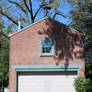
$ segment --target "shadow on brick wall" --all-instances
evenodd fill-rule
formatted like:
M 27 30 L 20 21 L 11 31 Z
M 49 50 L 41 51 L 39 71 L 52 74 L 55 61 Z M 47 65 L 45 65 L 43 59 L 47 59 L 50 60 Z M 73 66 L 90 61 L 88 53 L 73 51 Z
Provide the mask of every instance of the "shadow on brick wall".
M 76 59 L 82 59 L 84 58 L 83 55 L 84 57 L 83 52 L 83 48 L 82 50 L 83 46 L 83 39 L 81 35 L 77 32 L 75 32 L 71 30 L 63 24 L 61 24 L 57 22 L 51 22 L 52 20 L 50 21 L 46 20 L 45 24 L 49 27 L 46 29 L 41 30 L 37 33 L 40 35 L 46 34 L 44 35 L 46 35 L 45 39 L 49 39 L 54 41 L 55 47 L 55 54 L 54 59 L 56 59 L 59 61 L 56 63 L 57 65 L 63 60 L 67 61 L 65 63 L 65 65 L 68 65 L 70 60 L 73 60 L 75 56 Z M 74 49 L 76 48 L 78 48 L 75 52 Z

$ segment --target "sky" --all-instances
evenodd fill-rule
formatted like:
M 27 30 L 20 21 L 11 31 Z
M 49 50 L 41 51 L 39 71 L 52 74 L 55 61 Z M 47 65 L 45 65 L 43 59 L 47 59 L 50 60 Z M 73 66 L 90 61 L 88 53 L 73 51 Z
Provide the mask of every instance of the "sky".
M 70 24 L 72 20 L 69 18 L 70 16 L 69 12 L 71 9 L 69 5 L 67 4 L 63 5 L 61 2 L 61 7 L 59 7 L 59 11 L 60 9 L 66 17 L 66 18 L 63 17 L 59 15 L 56 16 L 55 19 L 56 20 L 66 25 L 69 25 Z M 39 8 L 40 2 L 37 0 L 32 0 L 32 6 L 33 4 L 32 8 L 33 6 L 33 12 L 34 12 Z M 11 13 L 12 11 L 14 15 L 18 15 L 18 13 L 22 13 L 18 10 L 19 9 L 13 6 L 15 10 L 11 9 Z M 43 12 L 41 11 L 37 16 L 35 20 L 35 21 L 40 20 L 43 16 Z M 8 21 L 7 18 L 3 17 L 5 18 L 3 18 L 5 22 L 5 26 L 7 26 L 12 23 Z M 18 27 L 15 28 L 14 26 L 13 31 L 19 30 L 18 29 Z M 14 1 L 20 1 L 18 0 L 11 0 Z M 6 2 L 6 0 L 3 0 L 3 2 Z M 52 9 L 49 11 L 54 11 Z M 7 5 L 10 6 L 10 4 Z M 24 13 L 21 14 L 24 15 Z M 19 16 L 15 17 L 18 18 L 18 17 Z M 13 5 L 13 4 L 12 3 L 12 5 Z M 30 20 L 31 20 L 31 19 L 30 18 Z M 6 21 L 7 21 L 7 22 L 6 23 Z M 26 25 L 25 24 L 25 26 L 26 26 Z
M 58 21 L 59 21 L 64 24 L 69 25 L 71 21 L 70 17 L 69 19 L 70 16 L 69 11 L 71 10 L 70 5 L 66 4 L 65 5 L 61 4 L 61 7 L 58 9 L 61 10 L 66 17 L 66 18 L 63 17 L 59 15 L 57 15 L 55 19 Z M 33 10 L 35 11 L 39 6 L 39 1 L 37 4 L 37 0 L 35 0 L 33 1 L 33 5 L 36 5 L 32 7 L 35 9 Z M 42 16 L 43 14 L 42 13 L 38 15 L 36 19 L 36 21 L 40 19 L 38 18 L 42 18 L 41 14 Z

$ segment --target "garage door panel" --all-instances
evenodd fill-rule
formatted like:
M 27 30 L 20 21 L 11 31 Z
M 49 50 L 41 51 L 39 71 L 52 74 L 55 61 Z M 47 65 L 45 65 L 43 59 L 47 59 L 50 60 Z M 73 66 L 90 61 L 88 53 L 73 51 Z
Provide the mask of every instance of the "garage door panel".
M 75 92 L 75 90 L 73 86 L 74 80 L 74 78 L 78 77 L 74 74 L 76 73 L 71 72 L 67 73 L 69 72 L 66 73 L 62 72 L 54 73 L 56 72 L 50 73 L 51 72 L 41 73 L 43 72 L 38 73 L 37 71 L 37 73 L 29 72 L 25 73 L 27 72 L 22 73 L 24 72 L 18 74 L 18 92 L 55 92 L 59 91 L 63 92 L 61 91 L 66 92 Z

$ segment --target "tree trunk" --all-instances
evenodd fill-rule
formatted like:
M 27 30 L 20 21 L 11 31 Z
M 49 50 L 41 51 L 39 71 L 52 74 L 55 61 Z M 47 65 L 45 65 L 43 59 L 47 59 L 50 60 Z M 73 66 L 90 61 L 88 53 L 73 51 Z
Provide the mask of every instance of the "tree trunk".
M 27 9 L 24 2 L 23 1 L 24 5 L 25 13 L 27 19 L 27 23 L 29 26 L 30 23 L 28 13 Z
M 34 18 L 31 17 L 31 24 L 34 23 Z

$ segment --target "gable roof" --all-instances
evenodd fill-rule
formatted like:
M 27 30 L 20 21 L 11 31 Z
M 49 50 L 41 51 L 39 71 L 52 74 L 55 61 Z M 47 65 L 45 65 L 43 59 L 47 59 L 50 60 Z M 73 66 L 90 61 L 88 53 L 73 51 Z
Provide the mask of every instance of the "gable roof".
M 45 19 L 48 19 L 48 17 L 45 17 L 41 19 L 25 27 L 15 32 L 9 33 L 9 37 L 13 36 L 22 31 L 23 31 L 28 28 L 40 22 Z
M 9 33 L 8 37 L 11 37 L 19 33 L 32 26 L 44 20 L 45 19 L 50 19 L 47 17 L 45 17 L 41 19 L 25 27 L 15 32 L 13 32 Z M 68 25 L 62 24 L 64 25 L 70 29 L 70 30 L 74 30 L 72 31 L 79 32 L 75 29 L 67 26 Z

